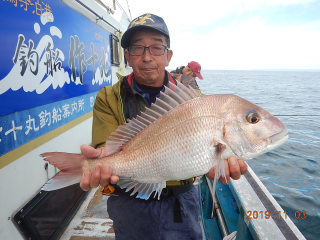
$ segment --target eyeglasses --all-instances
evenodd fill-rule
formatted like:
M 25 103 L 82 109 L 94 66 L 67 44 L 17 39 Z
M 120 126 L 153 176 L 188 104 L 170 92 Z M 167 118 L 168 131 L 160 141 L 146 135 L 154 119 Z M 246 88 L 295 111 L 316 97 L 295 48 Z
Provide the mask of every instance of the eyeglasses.
M 164 54 L 165 52 L 165 50 L 170 49 L 166 46 L 157 44 L 158 45 L 150 45 L 149 47 L 145 47 L 141 45 L 133 45 L 128 47 L 128 52 L 129 50 L 130 55 L 135 56 L 140 56 L 144 54 L 146 48 L 148 48 L 149 51 L 151 55 L 158 56 L 160 56 Z

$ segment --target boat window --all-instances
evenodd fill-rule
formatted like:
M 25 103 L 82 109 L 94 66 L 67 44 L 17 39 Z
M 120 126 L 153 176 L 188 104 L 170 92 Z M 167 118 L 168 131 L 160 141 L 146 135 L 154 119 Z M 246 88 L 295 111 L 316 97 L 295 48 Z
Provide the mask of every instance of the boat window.
M 116 36 L 112 35 L 110 35 L 111 49 L 111 53 L 112 65 L 117 65 L 118 67 L 120 63 L 119 56 L 119 40 Z
M 68 225 L 88 194 L 79 187 L 79 184 L 75 184 L 64 188 L 53 191 L 41 191 L 32 199 L 15 214 L 13 220 L 20 231 L 26 239 L 35 239 L 50 240 L 59 239 L 63 231 Z

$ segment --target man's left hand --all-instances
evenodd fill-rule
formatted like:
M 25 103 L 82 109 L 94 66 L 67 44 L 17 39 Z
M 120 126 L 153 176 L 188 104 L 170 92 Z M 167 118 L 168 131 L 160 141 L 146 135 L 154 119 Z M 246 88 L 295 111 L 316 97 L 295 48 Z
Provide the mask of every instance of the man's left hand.
M 226 180 L 222 175 L 219 179 L 221 183 L 225 185 L 230 182 L 230 177 L 235 180 L 238 180 L 241 176 L 247 172 L 247 166 L 246 162 L 242 159 L 237 159 L 236 157 L 232 156 L 225 160 L 224 159 L 225 170 Z M 210 170 L 206 175 L 210 180 L 214 180 L 216 166 L 210 169 Z

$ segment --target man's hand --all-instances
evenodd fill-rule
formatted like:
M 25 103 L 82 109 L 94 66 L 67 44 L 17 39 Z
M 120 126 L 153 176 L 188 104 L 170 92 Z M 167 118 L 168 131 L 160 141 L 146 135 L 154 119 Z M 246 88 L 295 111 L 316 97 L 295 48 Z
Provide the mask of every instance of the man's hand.
M 94 188 L 98 187 L 99 185 L 104 186 L 108 185 L 109 183 L 110 182 L 115 184 L 119 181 L 119 177 L 114 175 L 111 175 L 112 170 L 110 165 L 106 163 L 102 164 L 101 163 L 97 163 L 94 168 L 94 170 L 92 174 L 88 170 L 83 172 L 83 175 L 80 183 L 80 187 L 85 191 L 88 191 L 91 187 Z M 106 151 L 104 147 L 96 149 L 90 146 L 86 145 L 82 145 L 80 148 L 83 155 L 84 155 L 88 158 L 97 158 L 106 156 Z
M 242 175 L 247 172 L 247 165 L 243 159 L 237 159 L 237 158 L 233 156 L 231 157 L 230 157 L 226 160 L 224 160 L 225 167 L 225 171 L 226 179 L 222 176 L 219 179 L 221 183 L 225 185 L 230 182 L 230 177 L 235 180 L 238 180 L 241 176 Z M 210 170 L 206 175 L 210 180 L 214 180 L 216 166 L 210 169 Z

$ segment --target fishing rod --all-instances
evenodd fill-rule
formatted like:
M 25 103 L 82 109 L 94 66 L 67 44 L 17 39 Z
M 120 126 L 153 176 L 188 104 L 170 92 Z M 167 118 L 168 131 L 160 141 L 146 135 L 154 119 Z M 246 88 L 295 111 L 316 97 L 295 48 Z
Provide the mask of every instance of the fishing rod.
M 215 188 L 214 190 L 211 181 L 205 175 L 205 178 L 207 182 L 208 187 L 212 197 L 213 205 L 211 216 L 212 217 L 213 217 L 213 213 L 215 210 L 216 216 L 217 218 L 220 224 L 220 225 L 222 232 L 223 237 L 230 235 L 226 224 L 221 210 L 220 205 L 217 200 L 217 197 L 214 197 L 215 193 Z M 199 187 L 200 188 L 201 188 L 200 184 Z
M 320 116 L 320 115 L 306 115 L 296 114 L 288 115 L 284 115 L 280 114 L 282 115 L 272 115 L 275 116 Z

